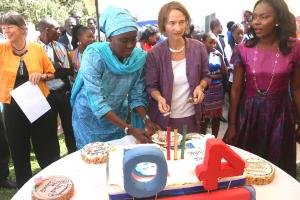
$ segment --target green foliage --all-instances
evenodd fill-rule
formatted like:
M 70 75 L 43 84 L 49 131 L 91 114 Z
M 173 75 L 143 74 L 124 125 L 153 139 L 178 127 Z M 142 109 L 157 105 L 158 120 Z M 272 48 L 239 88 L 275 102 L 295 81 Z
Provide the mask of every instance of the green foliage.
M 64 24 L 64 20 L 68 17 L 73 10 L 77 10 L 81 12 L 83 17 L 86 16 L 95 15 L 93 10 L 89 10 L 86 8 L 84 0 L 0 0 L 0 16 L 10 10 L 16 11 L 23 15 L 25 19 L 29 22 L 33 22 L 34 24 L 38 24 L 39 20 L 44 17 L 49 17 L 54 19 Z

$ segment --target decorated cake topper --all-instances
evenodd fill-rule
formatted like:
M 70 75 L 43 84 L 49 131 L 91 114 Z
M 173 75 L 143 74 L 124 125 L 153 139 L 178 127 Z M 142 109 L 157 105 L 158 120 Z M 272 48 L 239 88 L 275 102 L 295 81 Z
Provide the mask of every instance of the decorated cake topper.
M 161 150 L 157 147 L 152 145 L 142 145 L 126 151 L 124 152 L 123 163 L 124 187 L 126 192 L 132 196 L 139 198 L 150 197 L 155 195 L 164 189 L 167 181 L 167 177 L 168 169 L 165 157 Z M 156 174 L 152 180 L 145 182 L 140 181 L 135 178 L 132 174 L 138 164 L 144 162 L 148 162 L 156 164 Z
M 208 139 L 206 143 L 206 147 L 205 156 L 203 164 L 197 166 L 195 171 L 197 176 L 199 180 L 203 182 L 203 185 L 206 190 L 213 190 L 218 189 L 218 178 L 237 176 L 242 175 L 244 171 L 245 163 L 243 159 L 221 140 L 212 138 L 213 139 Z M 224 163 L 221 163 L 222 158 L 228 162 Z
M 154 195 L 159 198 L 168 196 L 197 193 L 201 191 L 204 197 L 218 197 L 223 200 L 237 200 L 241 199 L 248 200 L 252 199 L 253 195 L 241 187 L 237 190 L 232 190 L 229 188 L 244 185 L 245 181 L 245 176 L 243 173 L 244 165 L 244 161 L 236 154 L 226 144 L 219 140 L 206 138 L 203 140 L 188 141 L 185 145 L 186 149 L 184 159 L 173 160 L 173 154 L 170 160 L 166 160 L 167 156 L 167 150 L 163 150 L 153 144 L 141 145 L 136 145 L 131 149 L 125 151 L 123 147 L 116 151 L 112 152 L 113 159 L 109 160 L 110 166 L 114 166 L 109 169 L 109 196 L 111 200 L 138 198 L 155 199 Z M 203 192 L 215 189 L 219 189 L 214 192 Z M 228 163 L 220 163 L 223 158 Z M 123 169 L 119 167 L 120 170 L 116 169 L 123 163 Z M 198 199 L 201 197 L 196 195 L 193 199 Z M 226 193 L 228 198 L 223 198 Z M 189 199 L 184 196 L 183 199 Z M 180 146 L 180 151 L 183 149 Z

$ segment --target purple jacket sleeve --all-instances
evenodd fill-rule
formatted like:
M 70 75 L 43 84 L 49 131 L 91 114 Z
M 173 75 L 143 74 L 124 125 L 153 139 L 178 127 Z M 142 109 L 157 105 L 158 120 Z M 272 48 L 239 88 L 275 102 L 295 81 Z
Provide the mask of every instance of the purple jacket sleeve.
M 210 73 L 208 66 L 208 55 L 206 49 L 204 45 L 202 45 L 201 48 L 201 75 L 200 80 L 205 80 L 207 82 L 208 86 L 209 86 L 211 82 L 211 78 Z
M 155 56 L 150 52 L 151 53 L 148 53 L 146 62 L 145 66 L 146 80 L 146 90 L 149 95 L 151 95 L 152 91 L 156 90 L 160 91 L 160 83 L 159 78 L 160 80 L 160 75 L 159 64 L 157 63 L 156 62 Z

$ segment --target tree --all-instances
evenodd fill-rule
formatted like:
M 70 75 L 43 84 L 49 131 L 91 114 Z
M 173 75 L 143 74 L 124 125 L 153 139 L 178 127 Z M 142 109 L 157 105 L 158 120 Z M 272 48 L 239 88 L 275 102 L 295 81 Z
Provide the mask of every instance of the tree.
M 85 0 L 0 0 L 0 16 L 10 10 L 16 11 L 23 15 L 27 22 L 32 22 L 37 25 L 38 22 L 44 17 L 49 17 L 54 19 L 59 22 L 63 23 L 64 21 L 70 14 L 73 10 L 77 10 L 83 13 L 83 20 L 89 16 L 95 15 L 95 11 L 90 9 L 88 10 L 85 5 Z

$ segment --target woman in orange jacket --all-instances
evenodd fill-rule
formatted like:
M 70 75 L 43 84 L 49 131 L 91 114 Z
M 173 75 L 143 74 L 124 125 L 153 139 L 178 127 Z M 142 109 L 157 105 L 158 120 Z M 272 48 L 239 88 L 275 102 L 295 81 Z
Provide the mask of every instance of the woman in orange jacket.
M 19 189 L 32 175 L 30 160 L 31 140 L 36 157 L 41 168 L 44 168 L 59 158 L 59 146 L 57 138 L 56 129 L 55 116 L 51 109 L 35 121 L 32 124 L 27 118 L 14 99 L 11 97 L 10 92 L 24 83 L 28 81 L 38 85 L 45 97 L 50 93 L 44 81 L 54 79 L 54 67 L 41 46 L 26 41 L 25 38 L 27 29 L 24 18 L 19 14 L 15 12 L 10 11 L 1 17 L 1 24 L 4 36 L 8 39 L 5 43 L 0 43 L 0 102 L 4 104 L 4 114 L 7 137 L 15 170 L 17 185 Z

